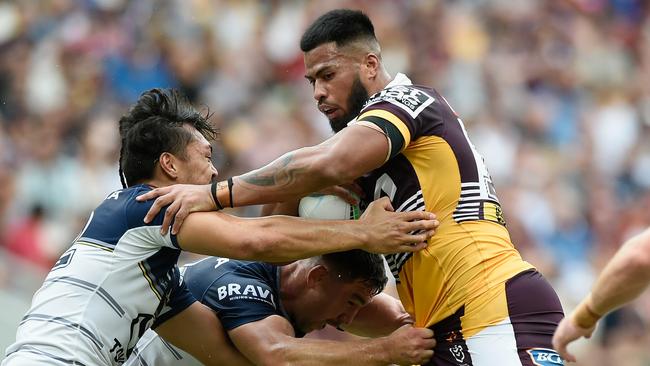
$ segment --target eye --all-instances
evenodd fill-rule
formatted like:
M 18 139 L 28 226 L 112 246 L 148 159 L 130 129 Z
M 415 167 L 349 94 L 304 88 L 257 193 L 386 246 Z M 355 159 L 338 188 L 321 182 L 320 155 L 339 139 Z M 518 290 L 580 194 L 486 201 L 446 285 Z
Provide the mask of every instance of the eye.
M 326 73 L 323 77 L 324 80 L 328 81 L 332 80 L 335 74 L 332 72 L 328 72 L 330 73 Z

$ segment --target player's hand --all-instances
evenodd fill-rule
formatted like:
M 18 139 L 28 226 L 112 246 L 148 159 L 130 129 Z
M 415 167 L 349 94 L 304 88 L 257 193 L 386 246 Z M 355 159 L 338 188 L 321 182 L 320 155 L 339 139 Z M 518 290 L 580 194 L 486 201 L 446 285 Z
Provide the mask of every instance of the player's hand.
M 574 322 L 572 314 L 571 316 L 563 318 L 555 332 L 552 341 L 553 347 L 565 361 L 576 362 L 575 356 L 568 351 L 567 348 L 568 344 L 582 337 L 590 338 L 595 328 L 595 326 L 588 329 L 581 327 Z
M 414 252 L 426 248 L 428 239 L 433 236 L 439 223 L 434 214 L 426 211 L 395 212 L 387 196 L 371 202 L 360 219 L 363 223 L 368 235 L 368 241 L 363 249 L 370 252 L 384 254 L 388 254 L 400 252 Z
M 179 184 L 175 185 L 157 188 L 137 197 L 136 200 L 141 201 L 156 199 L 144 218 L 145 223 L 150 223 L 165 206 L 169 205 L 166 210 L 161 228 L 161 235 L 166 234 L 173 219 L 172 234 L 177 234 L 184 220 L 191 212 L 216 210 L 216 206 L 210 191 L 210 184 L 206 185 L 196 185 Z
M 404 325 L 386 337 L 386 345 L 385 349 L 388 353 L 388 361 L 393 364 L 404 365 L 424 364 L 428 362 L 434 354 L 433 350 L 436 344 L 432 330 L 425 328 L 416 328 L 411 325 Z

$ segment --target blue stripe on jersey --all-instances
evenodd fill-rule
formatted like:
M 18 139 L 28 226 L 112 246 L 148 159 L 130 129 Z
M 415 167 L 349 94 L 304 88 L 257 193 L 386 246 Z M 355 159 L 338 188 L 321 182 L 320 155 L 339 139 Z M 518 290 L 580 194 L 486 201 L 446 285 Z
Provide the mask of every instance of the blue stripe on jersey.
M 143 220 L 147 212 L 153 204 L 154 200 L 150 200 L 145 202 L 139 202 L 135 200 L 136 197 L 151 190 L 151 187 L 144 185 L 137 185 L 125 189 L 116 191 L 112 193 L 97 207 L 93 213 L 93 218 L 81 234 L 79 240 L 88 243 L 97 245 L 103 249 L 114 250 L 119 240 L 128 230 L 139 227 L 146 226 L 156 226 L 162 224 L 167 207 L 163 208 L 153 220 L 150 224 L 145 224 Z M 171 235 L 171 240 L 174 246 L 179 247 L 175 235 Z
M 147 280 L 152 290 L 159 300 L 163 300 L 166 294 L 168 294 L 173 284 L 172 279 L 179 276 L 174 272 L 178 271 L 176 264 L 181 251 L 165 247 L 160 249 L 157 253 L 142 261 L 138 264 L 144 276 Z
M 23 345 L 7 355 L 6 354 L 7 358 L 12 354 L 19 351 L 27 352 L 43 356 L 63 363 L 72 365 L 77 366 L 86 366 L 84 363 L 74 360 L 65 359 L 57 356 L 45 351 L 41 350 L 36 347 L 29 345 Z
M 130 357 L 130 358 L 135 357 L 135 358 L 140 366 L 149 366 L 144 357 L 142 357 L 139 350 L 136 345 L 136 347 L 133 350 L 133 352 Z M 162 338 L 159 339 L 162 340 Z
M 182 355 L 173 347 L 164 339 L 162 337 L 160 338 L 159 338 L 162 343 L 170 352 L 174 357 L 176 360 L 180 360 L 183 359 Z
M 31 313 L 33 314 L 28 314 L 23 317 L 20 323 L 20 325 L 28 321 L 40 321 L 60 324 L 67 327 L 72 329 L 76 329 L 80 330 L 81 334 L 92 341 L 95 346 L 100 350 L 104 347 L 103 343 L 89 330 L 78 323 L 76 323 L 62 317 L 57 317 L 44 314 L 35 314 Z
M 81 237 L 77 240 L 76 244 L 86 245 L 99 248 L 105 250 L 110 251 L 110 252 L 114 251 L 116 245 L 114 244 L 106 243 L 100 240 L 96 240 L 91 238 L 85 237 Z
M 84 280 L 79 279 L 67 276 L 62 276 L 60 277 L 54 277 L 45 281 L 44 286 L 48 283 L 62 282 L 76 286 L 97 293 L 120 317 L 124 317 L 125 311 L 119 304 L 106 290 L 101 287 L 91 283 Z

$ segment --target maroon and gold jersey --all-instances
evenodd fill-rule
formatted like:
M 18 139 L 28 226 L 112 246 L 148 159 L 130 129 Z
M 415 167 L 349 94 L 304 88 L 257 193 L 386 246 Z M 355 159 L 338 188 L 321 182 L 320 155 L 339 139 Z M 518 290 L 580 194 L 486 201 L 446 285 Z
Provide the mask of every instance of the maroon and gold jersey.
M 463 305 L 468 322 L 472 316 L 471 309 L 475 307 L 488 311 L 463 326 L 469 336 L 484 326 L 503 320 L 507 312 L 486 304 L 504 302 L 503 287 L 507 280 L 532 266 L 523 260 L 511 242 L 495 190 L 482 158 L 470 141 L 462 122 L 441 95 L 431 88 L 411 85 L 409 79 L 400 74 L 390 85 L 370 98 L 353 124 L 359 124 L 382 130 L 390 141 L 390 152 L 384 165 L 361 178 L 360 182 L 369 201 L 384 196 L 389 197 L 396 211 L 426 210 L 436 214 L 441 224 L 425 249 L 416 253 L 403 253 L 385 256 L 396 279 L 400 297 L 406 309 L 414 318 L 417 326 L 430 326 L 454 313 Z

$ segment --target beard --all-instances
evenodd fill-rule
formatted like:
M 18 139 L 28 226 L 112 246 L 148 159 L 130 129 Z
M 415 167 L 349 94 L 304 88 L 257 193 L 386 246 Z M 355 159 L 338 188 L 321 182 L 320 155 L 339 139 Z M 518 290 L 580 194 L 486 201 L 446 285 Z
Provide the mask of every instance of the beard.
M 347 126 L 348 123 L 353 119 L 357 117 L 369 97 L 368 91 L 366 89 L 362 84 L 358 75 L 356 75 L 351 88 L 350 94 L 347 100 L 348 109 L 348 113 L 340 117 L 331 119 L 329 121 L 332 130 L 336 133 L 340 131 Z

